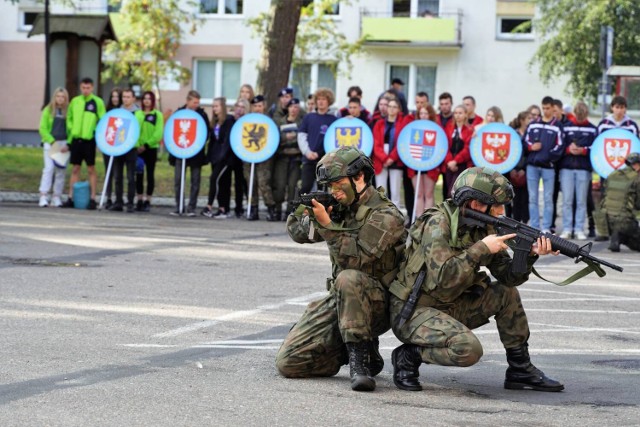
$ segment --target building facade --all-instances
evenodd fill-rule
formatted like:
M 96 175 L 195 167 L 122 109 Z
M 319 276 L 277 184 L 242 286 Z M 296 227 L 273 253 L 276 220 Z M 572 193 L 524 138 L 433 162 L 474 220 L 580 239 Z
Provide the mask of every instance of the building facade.
M 571 102 L 564 93 L 565 82 L 559 80 L 546 87 L 539 79 L 537 68 L 528 65 L 539 44 L 534 33 L 525 25 L 534 15 L 534 8 L 525 0 L 361 0 L 339 5 L 331 16 L 338 30 L 352 42 L 365 34 L 364 54 L 352 58 L 353 69 L 347 75 L 344 64 L 337 64 L 338 74 L 332 73 L 334 62 L 322 52 L 304 60 L 291 72 L 290 83 L 296 90 L 296 96 L 302 98 L 319 87 L 329 87 L 336 92 L 336 108 L 346 104 L 346 90 L 354 84 L 364 91 L 363 104 L 372 111 L 378 97 L 389 85 L 391 78 L 398 77 L 406 83 L 404 90 L 411 109 L 415 93 L 426 90 L 436 107 L 438 94 L 445 91 L 452 93 L 455 106 L 467 95 L 475 96 L 478 114 L 483 115 L 493 104 L 502 108 L 506 122 L 531 104 L 538 103 L 546 94 Z M 191 82 L 184 86 L 169 80 L 161 82 L 162 109 L 174 109 L 183 104 L 188 91 L 196 88 L 202 95 L 203 105 L 210 105 L 213 97 L 224 96 L 233 103 L 243 83 L 256 84 L 261 42 L 252 33 L 246 21 L 269 9 L 270 0 L 199 0 L 197 7 L 203 21 L 195 35 L 187 34 L 178 53 L 178 61 L 192 70 Z M 36 16 L 44 10 L 41 3 L 22 0 L 18 3 L 0 2 L 0 71 L 5 83 L 5 100 L 0 107 L 0 143 L 38 142 L 35 132 L 44 98 L 44 35 L 27 37 Z M 81 8 L 73 9 L 53 3 L 52 14 L 106 14 L 113 11 L 106 0 L 87 0 L 75 3 Z M 61 65 L 64 59 L 52 51 L 52 91 L 58 84 Z M 99 92 L 105 99 L 112 84 L 106 82 L 99 86 Z M 525 31 L 511 32 L 518 26 Z M 87 67 L 87 73 L 98 72 Z M 315 0 L 304 0 L 308 4 Z

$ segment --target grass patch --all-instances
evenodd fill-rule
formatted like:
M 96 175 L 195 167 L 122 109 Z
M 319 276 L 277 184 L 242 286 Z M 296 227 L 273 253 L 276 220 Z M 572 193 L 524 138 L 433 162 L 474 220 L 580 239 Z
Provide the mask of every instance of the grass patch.
M 0 190 L 33 193 L 38 193 L 43 165 L 43 153 L 41 147 L 0 147 Z M 164 153 L 156 165 L 155 177 L 156 183 L 154 195 L 168 197 L 173 196 L 173 184 L 174 168 L 168 164 L 168 154 Z M 102 191 L 106 169 L 103 160 L 102 154 L 98 152 L 96 156 L 96 168 L 98 176 L 98 194 Z M 87 167 L 83 166 L 81 172 L 81 180 L 88 180 Z M 68 167 L 65 185 L 65 193 L 67 192 L 71 168 Z M 208 173 L 205 165 L 204 177 Z

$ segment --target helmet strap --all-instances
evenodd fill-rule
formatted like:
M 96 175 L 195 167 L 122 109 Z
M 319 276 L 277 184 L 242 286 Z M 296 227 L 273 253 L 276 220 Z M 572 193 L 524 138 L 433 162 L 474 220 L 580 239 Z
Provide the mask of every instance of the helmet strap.
M 352 205 L 357 203 L 360 199 L 360 196 L 364 193 L 370 184 L 366 183 L 362 190 L 363 191 L 358 192 L 354 181 L 353 176 L 349 176 L 349 180 L 354 193 L 354 200 L 352 203 Z

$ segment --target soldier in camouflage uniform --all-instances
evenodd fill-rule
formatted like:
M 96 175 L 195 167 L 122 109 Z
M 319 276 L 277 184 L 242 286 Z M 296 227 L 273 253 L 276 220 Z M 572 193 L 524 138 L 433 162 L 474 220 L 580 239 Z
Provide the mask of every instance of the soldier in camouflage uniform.
M 640 153 L 630 153 L 625 162 L 628 167 L 616 170 L 608 176 L 605 182 L 605 195 L 601 207 L 601 212 L 606 215 L 606 220 L 611 236 L 610 244 L 608 249 L 613 252 L 620 252 L 620 244 L 624 244 L 633 250 L 640 251 L 640 228 L 635 214 L 640 208 L 640 174 Z
M 283 376 L 293 378 L 336 375 L 343 364 L 349 363 L 352 389 L 358 391 L 371 391 L 375 389 L 374 377 L 383 369 L 383 360 L 378 351 L 378 337 L 389 329 L 387 288 L 396 275 L 407 234 L 404 228 L 404 215 L 387 199 L 382 189 L 375 190 L 370 184 L 374 172 L 370 159 L 357 149 L 348 147 L 326 154 L 317 165 L 316 176 L 319 184 L 328 185 L 336 203 L 328 209 L 313 199 L 313 210 L 302 205 L 287 218 L 287 230 L 292 239 L 299 243 L 327 242 L 332 264 L 332 277 L 327 280 L 328 295 L 323 299 L 310 303 L 302 317 L 287 335 L 276 357 L 276 366 Z
M 543 391 L 560 391 L 565 387 L 547 376 L 530 363 L 527 343 L 529 336 L 528 322 L 516 287 L 527 280 L 533 265 L 540 255 L 551 253 L 551 241 L 547 238 L 538 239 L 528 259 L 528 271 L 519 275 L 510 271 L 512 260 L 506 250 L 506 241 L 517 235 L 498 236 L 491 228 L 474 224 L 460 214 L 460 208 L 471 209 L 496 216 L 504 215 L 504 205 L 513 199 L 513 187 L 503 175 L 489 168 L 474 167 L 466 170 L 458 177 L 453 186 L 453 198 L 425 211 L 410 229 L 411 244 L 407 250 L 397 278 L 390 286 L 390 309 L 393 332 L 404 344 L 393 351 L 394 383 L 401 389 L 412 391 L 422 390 L 418 377 L 421 363 L 466 367 L 475 364 L 483 354 L 482 346 L 471 330 L 488 323 L 491 316 L 495 316 L 500 338 L 506 350 L 508 365 L 504 387 L 511 389 L 531 389 Z M 415 308 L 402 325 L 397 321 L 419 273 L 424 268 L 426 273 Z M 489 274 L 479 269 L 484 266 L 498 282 L 491 281 Z

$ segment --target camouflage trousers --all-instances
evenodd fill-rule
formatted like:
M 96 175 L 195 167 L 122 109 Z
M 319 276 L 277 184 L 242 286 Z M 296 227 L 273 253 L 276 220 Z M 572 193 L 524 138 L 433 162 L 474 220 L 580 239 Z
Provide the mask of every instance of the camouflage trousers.
M 327 296 L 320 300 L 310 303 L 299 321 L 295 324 L 286 337 L 276 357 L 276 365 L 279 372 L 285 377 L 298 378 L 320 376 L 332 376 L 338 373 L 340 367 L 349 362 L 345 343 L 365 341 L 369 341 L 390 329 L 387 307 L 387 292 L 379 281 L 357 270 L 343 270 L 337 277 Z
M 266 206 L 272 206 L 275 204 L 272 192 L 272 182 L 273 158 L 270 159 L 256 164 L 254 172 L 253 188 L 251 191 L 251 197 L 250 204 L 253 206 L 258 206 L 259 202 L 259 197 L 258 190 Z M 250 182 L 251 163 L 244 162 L 243 167 L 243 173 L 248 186 Z
M 640 251 L 640 227 L 637 220 L 633 217 L 616 217 L 607 215 L 609 229 L 611 233 L 618 232 L 620 243 L 625 245 L 631 249 L 636 251 Z
M 450 305 L 437 308 L 425 306 L 417 306 L 411 318 L 399 330 L 395 326 L 395 319 L 401 312 L 404 302 L 391 294 L 390 307 L 392 323 L 396 337 L 402 342 L 419 346 L 422 360 L 426 363 L 448 366 L 470 366 L 478 362 L 483 354 L 483 349 L 478 339 L 471 330 L 479 327 L 489 322 L 489 318 L 494 315 L 500 338 L 505 348 L 515 348 L 525 343 L 529 336 L 529 327 L 517 288 L 493 284 L 486 289 L 481 297 L 465 293 Z

